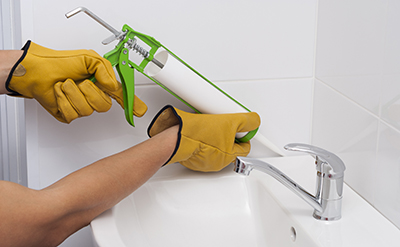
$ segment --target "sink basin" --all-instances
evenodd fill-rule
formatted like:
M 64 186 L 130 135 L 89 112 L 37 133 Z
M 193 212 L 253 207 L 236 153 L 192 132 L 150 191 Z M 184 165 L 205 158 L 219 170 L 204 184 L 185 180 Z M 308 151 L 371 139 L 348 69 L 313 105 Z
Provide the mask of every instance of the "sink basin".
M 400 239 L 400 231 L 346 185 L 344 191 L 342 219 L 334 222 L 318 221 L 312 217 L 313 209 L 285 187 L 266 174 L 256 171 L 247 177 L 234 173 L 231 165 L 219 173 L 201 173 L 191 171 L 178 164 L 172 164 L 163 168 L 144 185 L 121 202 L 92 221 L 91 225 L 94 237 L 98 246 L 128 247 L 183 246 L 233 247 L 238 246 L 270 246 L 274 247 L 297 246 L 303 247 L 326 246 L 364 246 L 397 246 Z M 278 168 L 310 192 L 314 192 L 315 178 L 314 160 L 308 156 L 294 156 L 262 159 Z

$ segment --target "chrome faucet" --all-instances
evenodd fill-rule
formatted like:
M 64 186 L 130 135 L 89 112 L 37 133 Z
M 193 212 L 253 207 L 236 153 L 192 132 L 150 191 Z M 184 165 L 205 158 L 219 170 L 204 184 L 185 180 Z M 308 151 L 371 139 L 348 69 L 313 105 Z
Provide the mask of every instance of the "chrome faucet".
M 343 179 L 346 167 L 340 158 L 334 154 L 323 149 L 307 144 L 292 143 L 285 146 L 284 149 L 291 151 L 298 151 L 311 154 L 315 159 L 315 163 L 317 172 L 316 191 L 315 197 L 300 186 L 275 167 L 265 162 L 256 159 L 243 157 L 237 157 L 234 168 L 235 172 L 248 176 L 253 169 L 261 171 L 270 175 L 276 179 L 314 208 L 313 217 L 319 220 L 329 221 L 338 220 L 341 218 L 341 211 L 343 187 L 344 180 Z

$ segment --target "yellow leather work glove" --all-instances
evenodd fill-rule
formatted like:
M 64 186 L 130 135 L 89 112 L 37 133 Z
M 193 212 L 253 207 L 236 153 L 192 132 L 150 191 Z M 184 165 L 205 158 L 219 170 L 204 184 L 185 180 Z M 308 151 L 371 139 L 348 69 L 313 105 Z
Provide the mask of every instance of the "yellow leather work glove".
M 12 69 L 6 81 L 6 87 L 8 91 L 12 92 L 11 96 L 21 96 L 27 98 L 34 98 L 51 114 L 58 120 L 65 123 L 69 123 L 79 117 L 87 116 L 93 113 L 94 110 L 98 112 L 105 112 L 109 110 L 112 104 L 110 97 L 114 98 L 123 108 L 123 96 L 121 84 L 116 80 L 114 71 L 109 61 L 102 57 L 92 50 L 76 50 L 58 51 L 46 48 L 29 41 L 23 47 L 24 53 Z M 134 115 L 141 117 L 147 110 L 147 106 L 137 97 L 135 97 L 134 104 Z M 98 82 L 94 83 L 86 79 L 94 75 Z
M 258 128 L 260 124 L 260 117 L 256 112 L 228 114 L 195 114 L 185 112 L 168 105 L 161 110 L 155 117 L 149 126 L 148 133 L 150 137 L 154 136 L 166 129 L 175 125 L 179 125 L 178 140 L 173 154 L 165 165 L 177 162 L 190 169 L 203 172 L 218 171 L 222 169 L 234 161 L 237 156 L 247 156 L 250 151 L 250 142 L 240 143 L 235 143 L 235 136 L 237 132 L 247 132 Z

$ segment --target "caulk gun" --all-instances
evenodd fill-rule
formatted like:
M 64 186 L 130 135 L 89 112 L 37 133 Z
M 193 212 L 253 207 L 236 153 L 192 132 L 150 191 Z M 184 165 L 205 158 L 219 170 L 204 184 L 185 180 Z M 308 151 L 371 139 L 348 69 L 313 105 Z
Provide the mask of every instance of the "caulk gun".
M 115 67 L 120 77 L 123 90 L 125 116 L 128 123 L 134 126 L 133 117 L 134 85 L 134 70 L 138 71 L 173 95 L 184 103 L 198 113 L 211 114 L 236 113 L 249 112 L 251 111 L 233 98 L 191 67 L 167 48 L 154 38 L 134 30 L 125 24 L 121 31 L 116 30 L 86 8 L 82 7 L 78 7 L 64 15 L 69 18 L 81 12 L 84 12 L 100 24 L 114 34 L 102 42 L 104 46 L 116 40 L 119 42 L 114 49 L 104 55 L 104 58 L 110 61 L 112 66 Z M 256 134 L 258 129 L 245 133 L 237 133 L 236 140 L 240 142 L 246 142 L 253 138 Z M 282 152 L 272 143 L 264 137 L 257 135 L 259 141 L 276 153 L 282 155 Z M 129 50 L 135 51 L 144 58 L 138 65 L 129 59 Z M 138 43 L 138 39 L 150 47 L 149 51 L 141 47 Z

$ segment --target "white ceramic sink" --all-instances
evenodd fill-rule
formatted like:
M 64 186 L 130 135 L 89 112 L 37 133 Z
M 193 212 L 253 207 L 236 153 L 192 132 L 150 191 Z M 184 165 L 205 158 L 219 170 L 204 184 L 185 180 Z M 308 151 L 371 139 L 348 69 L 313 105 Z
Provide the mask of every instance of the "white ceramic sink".
M 174 247 L 185 246 L 229 247 L 258 246 L 285 247 L 290 246 L 309 247 L 320 246 L 339 247 L 343 246 L 354 247 L 399 246 L 400 230 L 388 221 L 346 185 L 344 189 L 342 220 L 327 223 L 312 218 L 313 209 L 285 187 L 266 174 L 254 170 L 248 177 L 234 173 L 232 165 L 217 173 L 202 173 L 190 171 L 176 163 L 163 168 L 143 186 L 121 202 L 92 221 L 91 225 L 96 243 L 101 247 L 123 247 L 127 246 L 144 247 L 170 246 Z M 298 156 L 294 157 L 268 158 L 263 160 L 277 167 L 310 192 L 314 194 L 315 180 L 315 171 L 312 158 L 308 156 Z

